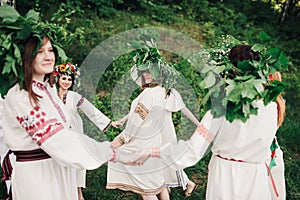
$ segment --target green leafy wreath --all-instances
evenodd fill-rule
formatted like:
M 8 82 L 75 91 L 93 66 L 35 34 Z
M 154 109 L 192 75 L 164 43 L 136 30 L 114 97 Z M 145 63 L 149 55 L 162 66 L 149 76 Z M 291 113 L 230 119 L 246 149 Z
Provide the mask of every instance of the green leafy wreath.
M 153 84 L 161 84 L 165 88 L 167 92 L 177 84 L 177 80 L 179 73 L 174 67 L 172 63 L 166 61 L 162 56 L 153 39 L 143 41 L 135 41 L 130 44 L 135 50 L 131 53 L 133 60 L 134 64 L 138 71 L 144 71 L 148 70 L 154 80 Z
M 200 83 L 205 90 L 205 95 L 201 104 L 207 104 L 208 108 L 212 110 L 214 117 L 226 116 L 226 119 L 231 122 L 236 119 L 246 122 L 251 114 L 257 114 L 257 107 L 252 103 L 258 99 L 263 99 L 265 106 L 272 101 L 276 101 L 277 96 L 288 86 L 286 83 L 279 81 L 270 79 L 269 75 L 277 71 L 281 71 L 286 69 L 290 63 L 288 58 L 276 48 L 267 48 L 270 38 L 266 33 L 262 32 L 259 36 L 262 43 L 254 44 L 251 49 L 253 51 L 259 53 L 259 61 L 254 61 L 246 60 L 238 63 L 237 67 L 234 67 L 228 58 L 228 54 L 231 48 L 237 45 L 246 44 L 246 42 L 240 41 L 230 36 L 223 36 L 221 40 L 208 51 L 206 63 L 210 63 L 202 67 L 201 72 L 204 78 L 204 80 Z M 211 102 L 217 102 L 212 106 Z

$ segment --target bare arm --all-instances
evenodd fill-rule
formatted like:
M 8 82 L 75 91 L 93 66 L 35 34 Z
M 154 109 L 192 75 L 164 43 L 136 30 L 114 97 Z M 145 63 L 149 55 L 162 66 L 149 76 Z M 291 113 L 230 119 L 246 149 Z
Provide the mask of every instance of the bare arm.
M 198 120 L 188 108 L 185 107 L 181 109 L 181 112 L 191 121 L 197 126 L 201 123 L 198 121 Z

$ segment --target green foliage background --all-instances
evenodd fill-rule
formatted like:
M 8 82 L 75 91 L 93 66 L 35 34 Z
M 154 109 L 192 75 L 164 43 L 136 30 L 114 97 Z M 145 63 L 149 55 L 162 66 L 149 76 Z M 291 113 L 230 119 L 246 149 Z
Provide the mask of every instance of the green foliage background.
M 93 48 L 109 37 L 121 32 L 135 28 L 148 27 L 152 26 L 168 28 L 186 34 L 208 48 L 223 35 L 229 34 L 242 41 L 246 41 L 251 44 L 257 42 L 257 35 L 263 30 L 272 37 L 272 45 L 278 48 L 291 58 L 293 64 L 283 75 L 283 80 L 290 84 L 284 95 L 287 105 L 287 112 L 285 122 L 278 132 L 278 140 L 284 154 L 286 173 L 287 199 L 292 200 L 300 199 L 300 169 L 300 127 L 299 118 L 300 78 L 299 65 L 300 41 L 299 12 L 291 13 L 281 26 L 277 25 L 279 17 L 279 11 L 274 9 L 274 1 L 229 0 L 225 1 L 210 0 L 165 0 L 161 1 L 155 0 L 150 1 L 140 0 L 88 0 L 84 1 L 76 0 L 66 0 L 30 1 L 18 0 L 17 9 L 21 14 L 25 14 L 29 9 L 34 8 L 42 13 L 44 19 L 49 20 L 55 16 L 58 24 L 65 24 L 67 19 L 68 29 L 78 34 L 78 41 L 62 44 L 68 56 L 72 58 L 74 63 L 81 64 L 84 59 Z M 102 112 L 111 117 L 111 93 L 114 86 L 122 75 L 132 66 L 128 55 L 124 55 L 113 62 L 107 69 L 99 82 L 98 93 L 94 98 L 94 103 Z M 106 164 L 98 169 L 87 172 L 87 188 L 83 190 L 85 199 L 89 200 L 104 199 L 124 199 L 128 200 L 141 199 L 139 195 L 117 190 L 106 190 Z M 207 164 L 210 156 L 209 154 L 194 167 L 186 169 L 188 176 L 200 186 L 189 199 L 205 199 L 205 191 L 207 175 Z M 181 63 L 175 66 L 190 83 L 198 97 L 198 101 L 201 102 L 202 94 L 199 83 L 200 75 L 185 60 L 173 54 L 169 59 L 175 63 Z M 171 199 L 184 199 L 184 192 L 179 188 L 174 188 L 171 193 Z M 182 117 L 179 113 L 174 113 L 173 118 L 177 129 L 185 125 L 179 122 Z M 120 131 L 111 128 L 105 135 L 110 139 L 114 138 Z M 89 134 L 95 138 L 101 140 L 96 127 L 87 127 L 94 132 Z M 128 100 L 128 104 L 124 105 L 124 112 L 129 109 L 130 101 L 139 93 L 138 89 Z M 196 107 L 193 111 L 198 118 L 202 116 L 203 110 Z M 185 101 L 188 106 L 192 106 L 187 97 Z M 194 127 L 187 127 L 184 131 L 191 131 Z M 4 194 L 4 184 L 1 184 L 1 190 Z

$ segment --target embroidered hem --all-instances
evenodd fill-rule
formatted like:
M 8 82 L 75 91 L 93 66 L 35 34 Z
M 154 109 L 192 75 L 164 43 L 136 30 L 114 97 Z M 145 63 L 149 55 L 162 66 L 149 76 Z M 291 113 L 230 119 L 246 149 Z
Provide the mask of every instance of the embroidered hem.
M 126 191 L 130 191 L 134 192 L 138 194 L 145 195 L 157 195 L 162 192 L 162 190 L 166 188 L 166 184 L 165 183 L 158 188 L 154 189 L 143 189 L 135 186 L 119 183 L 107 183 L 106 188 L 107 189 L 118 189 Z

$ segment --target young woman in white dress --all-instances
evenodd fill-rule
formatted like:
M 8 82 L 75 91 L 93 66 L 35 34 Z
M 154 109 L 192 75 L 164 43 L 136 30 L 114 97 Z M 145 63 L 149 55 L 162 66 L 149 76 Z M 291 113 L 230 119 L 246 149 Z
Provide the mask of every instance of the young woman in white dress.
M 272 200 L 272 193 L 270 189 L 275 189 L 269 185 L 270 180 L 273 179 L 272 173 L 269 169 L 269 161 L 271 156 L 270 145 L 275 137 L 278 126 L 278 122 L 283 119 L 283 115 L 285 107 L 280 103 L 272 101 L 265 106 L 263 99 L 256 99 L 251 103 L 257 110 L 257 114 L 251 114 L 245 122 L 239 119 L 235 119 L 232 121 L 228 121 L 225 116 L 221 117 L 215 118 L 210 110 L 205 114 L 195 132 L 188 141 L 179 141 L 178 143 L 168 144 L 154 152 L 148 150 L 144 150 L 145 158 L 135 161 L 136 164 L 141 164 L 149 157 L 160 157 L 169 166 L 171 165 L 180 169 L 194 165 L 203 157 L 211 145 L 212 156 L 209 163 L 207 188 L 206 193 L 206 200 L 212 200 L 219 199 L 226 200 L 257 199 Z M 230 55 L 238 62 L 245 59 L 245 53 L 248 59 L 253 59 L 254 53 L 248 45 L 240 47 L 236 47 L 231 50 Z M 280 176 L 284 175 L 280 172 Z
M 71 117 L 62 102 L 58 97 L 56 87 L 53 87 L 54 82 L 53 73 L 55 62 L 55 50 L 49 38 L 45 36 L 30 35 L 24 44 L 24 51 L 22 54 L 22 63 L 24 78 L 22 85 L 17 84 L 10 89 L 5 97 L 2 113 L 3 131 L 4 144 L 16 155 L 16 161 L 11 176 L 11 181 L 12 199 L 17 200 L 29 199 L 32 200 L 74 200 L 78 198 L 76 174 L 76 170 L 85 169 L 94 169 L 100 166 L 109 160 L 113 161 L 130 159 L 130 156 L 123 156 L 120 151 L 112 148 L 110 142 L 98 142 L 83 134 L 78 133 L 70 128 L 71 124 Z
M 105 131 L 111 126 L 117 127 L 115 122 L 113 122 L 91 103 L 85 98 L 77 92 L 72 91 L 77 77 L 79 76 L 79 69 L 74 65 L 69 62 L 59 65 L 55 67 L 54 75 L 56 80 L 57 90 L 58 95 L 67 108 L 70 113 L 71 119 L 71 126 L 77 133 L 84 134 L 83 127 L 83 123 L 80 115 L 78 111 L 79 109 L 98 127 L 101 131 Z M 82 188 L 86 188 L 86 170 L 78 170 L 77 174 L 78 188 L 78 194 L 79 200 L 83 200 Z

